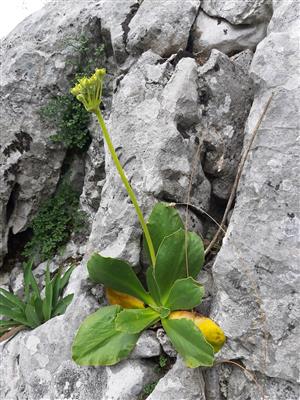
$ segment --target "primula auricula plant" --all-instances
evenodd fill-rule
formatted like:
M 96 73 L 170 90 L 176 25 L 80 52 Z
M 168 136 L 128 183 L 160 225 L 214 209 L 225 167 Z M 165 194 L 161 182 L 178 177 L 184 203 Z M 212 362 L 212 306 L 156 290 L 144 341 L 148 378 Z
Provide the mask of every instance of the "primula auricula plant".
M 142 331 L 156 324 L 161 323 L 172 343 L 188 367 L 212 366 L 214 361 L 214 353 L 220 350 L 226 340 L 221 328 L 210 319 L 194 312 L 189 311 L 201 303 L 204 291 L 203 287 L 195 280 L 204 262 L 204 250 L 201 238 L 193 232 L 186 231 L 179 215 L 172 205 L 161 203 L 155 205 L 147 223 L 144 219 L 138 203 L 117 156 L 100 111 L 101 98 L 105 69 L 96 69 L 95 74 L 88 78 L 82 78 L 70 92 L 83 104 L 87 111 L 95 113 L 97 117 L 110 153 L 124 185 L 135 208 L 144 233 L 144 247 L 150 263 L 146 275 L 147 286 L 146 290 L 128 263 L 122 260 L 94 254 L 88 262 L 88 272 L 92 281 L 105 285 L 108 302 L 112 305 L 103 307 L 85 319 L 79 329 L 73 343 L 72 354 L 74 361 L 81 365 L 112 365 L 127 357 L 134 347 Z

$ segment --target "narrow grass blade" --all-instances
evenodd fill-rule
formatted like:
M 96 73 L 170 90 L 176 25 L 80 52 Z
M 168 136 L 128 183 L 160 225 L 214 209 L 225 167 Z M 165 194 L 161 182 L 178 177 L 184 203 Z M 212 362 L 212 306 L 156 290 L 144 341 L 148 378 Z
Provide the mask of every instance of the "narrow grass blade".
M 0 303 L 1 301 L 1 297 L 3 301 L 3 296 L 6 298 L 11 305 L 20 309 L 21 310 L 23 310 L 25 306 L 25 304 L 15 295 L 4 289 L 0 288 Z
M 64 314 L 67 308 L 72 301 L 74 294 L 69 294 L 58 302 L 56 308 L 55 307 L 52 317 Z

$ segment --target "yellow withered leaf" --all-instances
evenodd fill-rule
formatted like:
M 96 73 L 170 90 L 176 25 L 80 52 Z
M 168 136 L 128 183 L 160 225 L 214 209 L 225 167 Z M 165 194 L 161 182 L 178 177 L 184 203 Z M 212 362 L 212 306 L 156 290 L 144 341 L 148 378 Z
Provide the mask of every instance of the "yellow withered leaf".
M 106 297 L 108 301 L 109 304 L 114 305 L 119 305 L 124 308 L 136 309 L 136 308 L 140 309 L 145 307 L 144 303 L 142 301 L 135 297 L 118 291 L 116 291 L 110 288 L 106 288 L 105 291 Z
M 169 319 L 180 319 L 182 318 L 191 319 L 203 334 L 208 343 L 212 345 L 215 353 L 219 351 L 223 346 L 226 340 L 225 335 L 223 331 L 214 321 L 209 318 L 193 312 L 185 311 L 175 311 L 170 314 Z

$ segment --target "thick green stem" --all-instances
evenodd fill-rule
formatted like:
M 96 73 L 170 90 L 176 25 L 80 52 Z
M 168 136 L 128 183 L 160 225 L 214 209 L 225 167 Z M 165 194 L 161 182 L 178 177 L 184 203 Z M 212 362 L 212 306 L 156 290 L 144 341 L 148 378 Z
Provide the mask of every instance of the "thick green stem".
M 132 202 L 134 206 L 139 220 L 141 225 L 147 242 L 150 255 L 153 267 L 155 267 L 156 258 L 154 249 L 150 234 L 142 213 L 132 188 L 126 176 L 119 160 L 112 143 L 100 110 L 97 110 L 95 113 L 97 117 L 104 136 L 106 142 L 114 163 L 117 169 L 123 183 Z

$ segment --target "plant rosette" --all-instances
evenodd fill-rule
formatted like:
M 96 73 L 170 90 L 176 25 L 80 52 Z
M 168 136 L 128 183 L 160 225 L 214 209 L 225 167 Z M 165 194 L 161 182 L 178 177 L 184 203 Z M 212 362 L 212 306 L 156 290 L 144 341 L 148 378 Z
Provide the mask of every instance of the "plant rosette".
M 214 353 L 220 349 L 226 340 L 221 328 L 210 319 L 189 311 L 201 303 L 205 289 L 196 280 L 204 261 L 204 249 L 202 239 L 196 234 L 185 230 L 183 223 L 176 209 L 171 204 L 157 203 L 154 207 L 146 224 L 135 196 L 116 154 L 99 108 L 103 81 L 105 70 L 96 70 L 92 78 L 82 78 L 71 92 L 82 102 L 87 110 L 96 114 L 109 150 L 124 185 L 135 208 L 144 233 L 144 248 L 150 263 L 146 273 L 147 291 L 136 275 L 132 267 L 125 261 L 96 254 L 92 255 L 87 265 L 89 276 L 94 282 L 102 284 L 106 287 L 106 293 L 110 306 L 103 307 L 85 319 L 77 332 L 72 348 L 72 357 L 77 364 L 89 366 L 114 365 L 128 356 L 133 349 L 142 331 L 158 323 L 163 326 L 173 345 L 188 367 L 212 366 L 214 361 Z
M 63 297 L 63 292 L 69 281 L 71 275 L 74 269 L 73 265 L 63 274 L 59 270 L 51 280 L 49 268 L 47 265 L 45 281 L 45 292 L 43 298 L 37 282 L 32 272 L 33 260 L 24 263 L 24 300 L 14 294 L 0 287 L 0 313 L 5 319 L 0 319 L 0 336 L 9 331 L 13 328 L 18 326 L 22 326 L 33 329 L 44 323 L 50 319 L 63 314 L 72 301 L 74 295 L 72 294 Z

